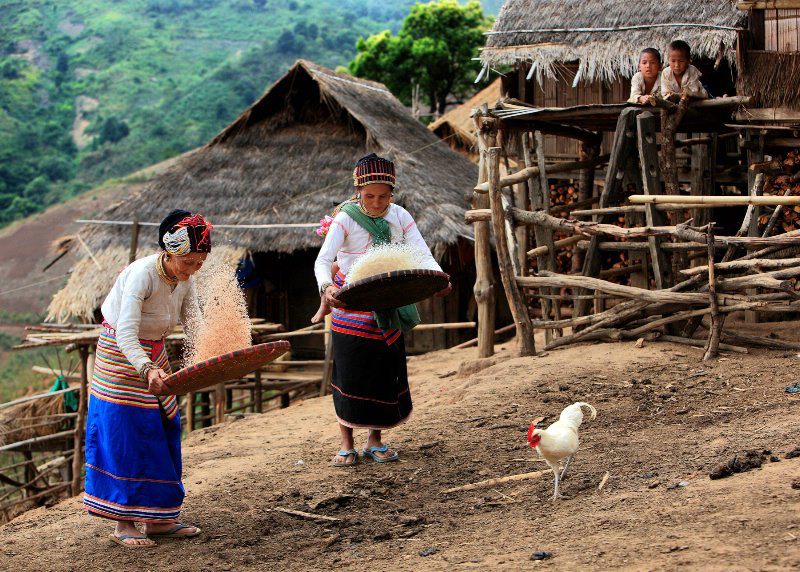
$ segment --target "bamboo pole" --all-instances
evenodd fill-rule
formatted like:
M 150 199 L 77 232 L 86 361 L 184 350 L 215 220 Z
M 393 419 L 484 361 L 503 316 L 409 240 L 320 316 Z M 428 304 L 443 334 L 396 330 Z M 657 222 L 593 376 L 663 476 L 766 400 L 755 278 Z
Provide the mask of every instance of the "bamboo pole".
M 520 290 L 515 281 L 511 256 L 505 232 L 505 217 L 502 202 L 502 193 L 499 184 L 499 168 L 500 148 L 491 146 L 486 152 L 488 181 L 490 190 L 489 195 L 497 257 L 501 277 L 508 302 L 517 327 L 517 344 L 520 356 L 529 356 L 535 353 L 533 333 L 529 316 Z
M 686 195 L 668 196 L 631 195 L 628 200 L 633 204 L 655 204 L 666 203 L 690 205 L 720 205 L 729 206 L 752 205 L 761 206 L 800 205 L 800 196 L 757 196 L 753 195 L 745 196 L 690 196 Z M 684 208 L 691 208 L 689 205 Z

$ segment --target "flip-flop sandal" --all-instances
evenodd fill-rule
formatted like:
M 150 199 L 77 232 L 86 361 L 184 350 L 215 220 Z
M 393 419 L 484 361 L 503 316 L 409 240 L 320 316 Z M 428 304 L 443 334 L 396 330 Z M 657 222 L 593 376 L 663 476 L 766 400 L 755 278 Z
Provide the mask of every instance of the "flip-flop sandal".
M 332 464 L 335 467 L 352 467 L 357 463 L 358 459 L 358 453 L 356 449 L 349 450 L 340 450 L 337 454 L 337 456 L 344 457 L 346 461 L 342 462 L 333 461 Z M 353 461 L 348 461 L 346 460 L 349 455 L 353 455 Z
M 362 449 L 365 457 L 368 456 L 376 462 L 381 463 L 397 461 L 399 457 L 398 451 L 394 451 L 393 454 L 387 457 L 382 457 L 374 453 L 386 453 L 390 448 L 388 444 L 385 444 L 381 446 L 374 446 Z
M 149 533 L 149 536 L 163 538 L 190 538 L 198 536 L 203 531 L 198 527 L 179 523 L 169 529 L 159 533 Z M 179 531 L 183 530 L 191 528 L 196 529 L 194 533 L 189 533 L 179 534 Z
M 148 535 L 131 535 L 129 534 L 117 535 L 113 533 L 108 536 L 113 542 L 127 548 L 140 549 L 153 548 L 158 545 L 154 542 L 147 544 L 142 544 L 126 543 L 125 540 L 149 540 Z

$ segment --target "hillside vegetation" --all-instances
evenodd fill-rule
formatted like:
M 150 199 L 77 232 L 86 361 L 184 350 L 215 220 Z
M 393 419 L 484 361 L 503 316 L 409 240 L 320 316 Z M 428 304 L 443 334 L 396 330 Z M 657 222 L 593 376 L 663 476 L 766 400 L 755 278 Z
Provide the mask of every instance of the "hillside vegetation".
M 252 102 L 300 56 L 330 67 L 345 65 L 354 57 L 357 39 L 386 29 L 396 32 L 414 0 L 5 0 L 0 8 L 0 225 L 39 211 L 109 178 L 119 177 L 202 144 Z M 499 8 L 499 0 L 483 3 L 491 14 Z

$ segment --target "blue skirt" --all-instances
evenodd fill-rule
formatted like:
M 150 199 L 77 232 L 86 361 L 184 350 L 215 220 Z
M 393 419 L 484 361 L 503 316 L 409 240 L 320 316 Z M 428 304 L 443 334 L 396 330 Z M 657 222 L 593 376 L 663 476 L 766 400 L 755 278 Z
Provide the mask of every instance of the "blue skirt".
M 177 521 L 185 494 L 181 479 L 181 427 L 176 396 L 156 397 L 150 393 L 134 368 L 118 348 L 113 330 L 107 330 L 98 341 L 95 368 L 90 387 L 86 434 L 86 472 L 84 506 L 90 514 L 112 519 L 152 523 L 169 523 Z M 159 367 L 170 373 L 170 367 L 163 341 L 140 340 L 143 349 Z

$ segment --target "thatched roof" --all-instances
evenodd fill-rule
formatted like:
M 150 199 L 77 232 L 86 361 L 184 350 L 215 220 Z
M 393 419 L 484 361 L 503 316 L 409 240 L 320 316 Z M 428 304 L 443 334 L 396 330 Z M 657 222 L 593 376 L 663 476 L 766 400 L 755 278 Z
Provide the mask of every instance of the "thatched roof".
M 427 130 L 382 84 L 351 77 L 305 61 L 300 61 L 206 146 L 184 156 L 169 169 L 153 178 L 139 192 L 101 212 L 98 219 L 159 222 L 173 208 L 183 208 L 204 214 L 215 224 L 252 225 L 314 223 L 352 193 L 352 167 L 357 159 L 372 150 L 396 161 L 398 180 L 395 200 L 413 214 L 423 235 L 431 246 L 444 246 L 472 233 L 463 220 L 468 194 L 477 179 L 477 168 Z M 99 257 L 108 257 L 108 268 L 100 272 L 89 258 L 80 263 L 67 285 L 53 300 L 48 313 L 59 320 L 72 316 L 88 318 L 104 297 L 121 267 L 125 266 L 131 226 L 88 225 L 79 232 L 88 246 Z M 273 229 L 219 229 L 215 233 L 215 244 L 253 252 L 289 252 L 320 247 L 321 241 L 311 228 Z M 141 227 L 139 255 L 156 246 L 156 234 L 153 227 Z
M 356 159 L 373 150 L 396 161 L 399 185 L 394 199 L 414 215 L 423 234 L 430 244 L 454 244 L 459 236 L 468 236 L 471 230 L 463 221 L 467 193 L 478 176 L 476 168 L 428 132 L 382 84 L 351 77 L 305 61 L 298 61 L 283 77 L 208 144 L 150 182 L 141 192 L 110 208 L 101 216 L 111 220 L 129 220 L 135 215 L 142 221 L 158 221 L 176 206 L 205 214 L 215 224 L 278 224 L 315 222 L 352 193 L 352 168 Z M 254 251 L 291 253 L 296 250 L 319 247 L 320 241 L 311 228 L 268 230 L 218 229 L 217 239 Z M 103 249 L 113 244 L 128 244 L 129 227 L 95 226 L 83 233 L 92 248 Z
M 694 57 L 717 58 L 722 43 L 725 47 L 725 56 L 733 63 L 737 29 L 743 26 L 747 14 L 735 9 L 735 0 L 506 0 L 487 39 L 481 58 L 485 65 L 494 66 L 528 62 L 539 79 L 557 77 L 559 64 L 576 62 L 580 65 L 575 81 L 610 81 L 620 76 L 630 77 L 635 73 L 640 51 L 646 47 L 655 47 L 663 51 L 671 40 L 682 39 L 691 45 Z
M 486 103 L 491 109 L 502 96 L 502 85 L 501 78 L 497 79 L 461 105 L 451 110 L 429 125 L 429 129 L 442 139 L 449 138 L 447 142 L 454 142 L 459 146 L 471 150 L 476 148 L 476 130 L 471 114 L 474 109 Z

